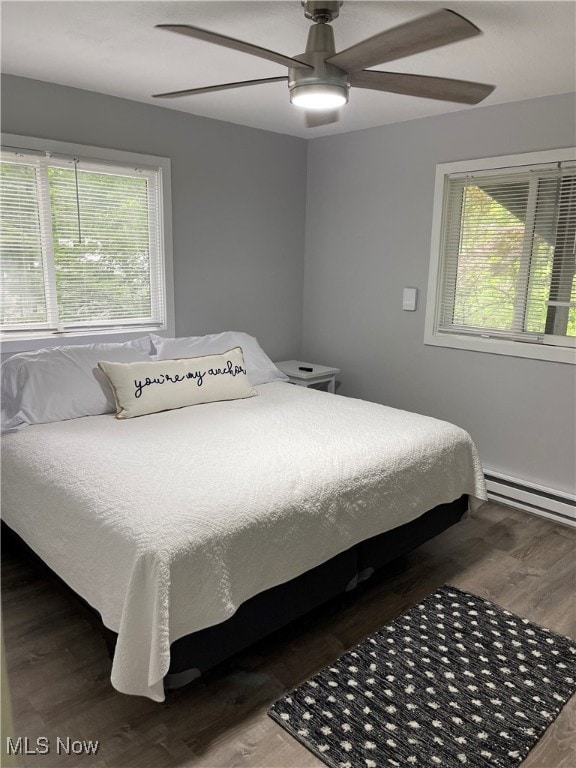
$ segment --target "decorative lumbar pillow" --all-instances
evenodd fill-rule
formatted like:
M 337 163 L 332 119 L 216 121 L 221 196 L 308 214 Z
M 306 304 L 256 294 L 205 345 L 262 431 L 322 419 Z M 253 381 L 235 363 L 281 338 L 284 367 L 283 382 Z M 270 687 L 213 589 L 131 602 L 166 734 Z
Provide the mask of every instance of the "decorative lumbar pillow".
M 241 347 L 235 347 L 222 354 L 172 360 L 126 363 L 100 362 L 99 366 L 109 380 L 115 395 L 117 408 L 116 417 L 123 419 L 198 404 L 251 397 L 257 394 L 247 376 Z
M 244 332 L 225 331 L 220 333 L 194 337 L 165 338 L 154 334 L 149 334 L 157 353 L 157 359 L 162 360 L 222 353 L 228 349 L 238 346 L 242 347 L 248 378 L 253 386 L 276 381 L 285 381 L 289 378 L 276 367 L 260 346 L 256 338 Z
M 101 343 L 50 348 L 14 355 L 3 363 L 1 369 L 1 415 L 2 432 L 14 432 L 30 425 L 66 420 L 115 412 L 114 396 L 107 379 L 98 367 L 100 361 L 123 362 L 150 361 L 151 344 L 148 336 L 128 342 L 120 343 Z

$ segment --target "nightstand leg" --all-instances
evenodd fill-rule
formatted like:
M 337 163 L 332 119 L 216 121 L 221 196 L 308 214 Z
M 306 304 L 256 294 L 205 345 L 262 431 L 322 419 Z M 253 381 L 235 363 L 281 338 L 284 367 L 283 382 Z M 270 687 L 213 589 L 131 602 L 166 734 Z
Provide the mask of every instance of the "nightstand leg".
M 330 393 L 335 394 L 335 376 L 329 381 L 327 391 Z

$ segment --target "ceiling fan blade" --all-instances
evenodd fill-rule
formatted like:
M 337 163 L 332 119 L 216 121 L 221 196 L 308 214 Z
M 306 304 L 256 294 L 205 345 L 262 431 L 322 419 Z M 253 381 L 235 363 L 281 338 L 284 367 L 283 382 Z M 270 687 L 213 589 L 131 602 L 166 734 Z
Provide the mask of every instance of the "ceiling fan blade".
M 326 59 L 326 61 L 348 72 L 354 72 L 462 40 L 480 34 L 481 30 L 462 16 L 450 10 L 443 9 L 408 22 L 378 34 Z
M 176 24 L 158 24 L 157 28 L 181 34 L 238 51 L 263 58 L 288 67 L 292 67 L 311 68 L 309 65 L 276 52 L 243 41 L 210 31 L 188 25 Z
M 477 104 L 485 98 L 494 90 L 495 86 L 473 82 L 436 77 L 399 73 L 395 73 L 366 70 L 349 75 L 352 86 L 368 89 L 390 92 L 404 95 L 469 104 Z
M 335 123 L 340 120 L 340 114 L 339 110 L 307 110 L 305 113 L 305 120 L 307 128 L 312 128 Z
M 174 98 L 184 96 L 200 94 L 243 87 L 275 82 L 288 81 L 288 76 L 276 77 L 243 81 L 220 84 L 212 86 L 181 90 L 177 91 L 158 94 L 153 95 L 153 98 Z

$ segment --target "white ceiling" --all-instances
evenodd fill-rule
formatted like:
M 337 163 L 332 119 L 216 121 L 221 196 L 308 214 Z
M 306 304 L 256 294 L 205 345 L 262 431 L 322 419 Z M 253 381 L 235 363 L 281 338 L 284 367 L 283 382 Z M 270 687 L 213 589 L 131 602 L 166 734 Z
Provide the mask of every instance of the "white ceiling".
M 197 87 L 232 81 L 286 75 L 286 68 L 268 61 L 154 28 L 158 23 L 187 23 L 238 38 L 292 56 L 303 52 L 309 23 L 298 0 L 282 0 L 190 2 L 186 0 L 100 0 L 36 1 L 8 0 L 2 3 L 2 72 L 95 91 L 190 113 L 302 137 L 327 135 L 456 111 L 471 107 L 353 88 L 339 124 L 310 129 L 304 127 L 300 109 L 289 104 L 288 88 L 283 82 L 160 102 L 150 98 L 153 93 Z M 483 35 L 429 52 L 419 54 L 379 67 L 385 70 L 456 78 L 494 84 L 498 87 L 480 106 L 576 91 L 576 2 L 497 0 L 442 2 L 390 2 L 347 0 L 333 24 L 338 51 L 376 33 L 444 7 L 459 12 L 482 29 Z

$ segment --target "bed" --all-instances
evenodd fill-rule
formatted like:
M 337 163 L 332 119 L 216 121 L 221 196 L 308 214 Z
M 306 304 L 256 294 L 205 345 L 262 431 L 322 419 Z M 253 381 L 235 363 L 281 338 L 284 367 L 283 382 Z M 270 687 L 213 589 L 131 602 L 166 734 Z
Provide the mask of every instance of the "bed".
M 452 424 L 380 405 L 273 381 L 255 387 L 258 396 L 171 410 L 120 422 L 111 413 L 33 425 L 3 437 L 2 520 L 98 615 L 116 642 L 110 680 L 117 691 L 163 701 L 166 688 L 187 683 L 211 665 L 370 575 L 375 568 L 456 522 L 471 500 L 485 498 L 483 473 L 470 435 Z

